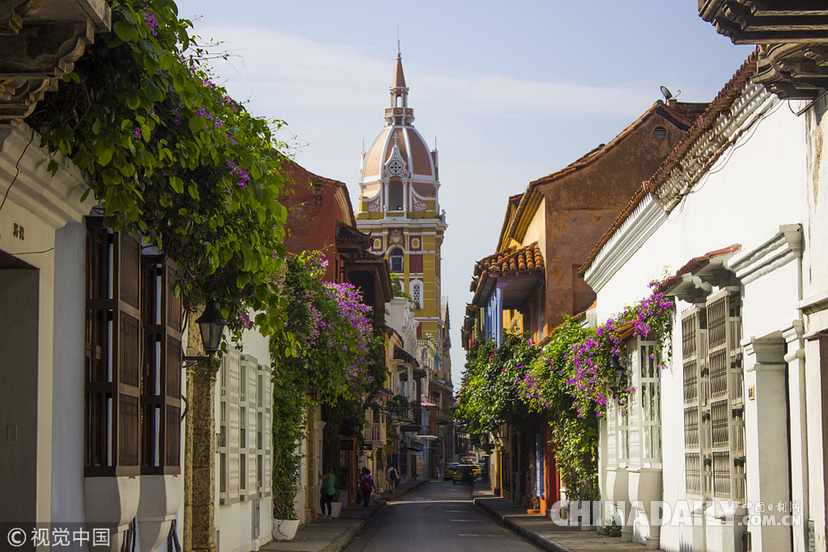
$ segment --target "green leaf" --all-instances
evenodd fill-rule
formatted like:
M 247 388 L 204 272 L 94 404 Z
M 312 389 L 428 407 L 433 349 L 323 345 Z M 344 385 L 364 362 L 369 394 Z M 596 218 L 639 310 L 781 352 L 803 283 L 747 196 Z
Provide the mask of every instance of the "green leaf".
M 126 99 L 126 103 L 129 108 L 135 111 L 141 105 L 140 99 L 137 94 L 130 94 Z
M 174 191 L 179 194 L 183 192 L 184 184 L 182 179 L 174 176 L 170 178 L 170 184 Z
M 130 26 L 122 21 L 116 21 L 113 25 L 113 30 L 118 37 L 125 42 L 129 42 L 134 40 L 139 36 L 135 28 Z
M 92 129 L 93 133 L 97 135 L 98 134 L 100 134 L 101 128 L 102 127 L 101 120 L 96 118 L 93 124 Z
M 249 273 L 242 273 L 237 276 L 236 283 L 238 288 L 244 288 L 250 281 L 251 277 Z

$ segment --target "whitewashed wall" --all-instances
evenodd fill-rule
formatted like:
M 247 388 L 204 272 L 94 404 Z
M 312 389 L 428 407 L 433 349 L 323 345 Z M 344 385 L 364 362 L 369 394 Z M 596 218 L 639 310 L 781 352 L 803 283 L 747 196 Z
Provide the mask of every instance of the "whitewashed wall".
M 801 224 L 807 234 L 808 215 L 806 189 L 804 122 L 790 111 L 786 103 L 766 96 L 763 101 L 773 106 L 768 114 L 750 129 L 714 164 L 703 178 L 671 213 L 655 217 L 648 230 L 654 233 L 637 249 L 631 248 L 628 258 L 598 290 L 598 321 L 604 320 L 649 294 L 647 282 L 673 273 L 694 257 L 735 244 L 750 248 L 785 224 Z M 798 315 L 796 305 L 800 297 L 800 261 L 795 261 L 757 280 L 746 288 L 744 298 L 744 337 L 760 337 L 789 328 Z M 673 504 L 685 498 L 685 473 L 683 417 L 683 379 L 681 355 L 681 329 L 678 321 L 674 326 L 672 366 L 662 372 L 662 400 L 663 500 Z M 692 528 L 671 526 L 662 527 L 660 547 L 668 552 L 698 548 L 698 533 L 694 540 Z M 610 258 L 624 248 L 625 240 L 619 239 L 603 250 L 587 273 L 587 281 L 591 286 L 610 265 Z M 734 543 L 708 536 L 708 550 L 733 550 Z M 770 458 L 748 458 L 747 462 L 757 466 L 767 463 L 773 469 Z M 746 427 L 747 440 L 755 439 L 759 427 Z M 636 528 L 634 540 L 643 543 L 643 529 Z M 676 313 L 692 306 L 679 300 Z M 708 533 L 715 534 L 715 528 L 708 526 Z M 748 478 L 749 496 L 753 482 Z M 808 264 L 806 251 L 802 262 Z M 777 473 L 775 477 L 788 477 Z

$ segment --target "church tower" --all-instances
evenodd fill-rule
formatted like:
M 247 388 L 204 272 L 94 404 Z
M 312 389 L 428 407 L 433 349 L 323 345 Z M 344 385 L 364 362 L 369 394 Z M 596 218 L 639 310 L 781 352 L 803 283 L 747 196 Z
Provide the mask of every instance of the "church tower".
M 439 204 L 438 154 L 436 150 L 430 150 L 423 138 L 413 125 L 413 111 L 408 104 L 408 90 L 405 81 L 400 53 L 398 52 L 390 93 L 390 107 L 385 109 L 385 125 L 362 158 L 360 173 L 360 192 L 357 222 L 358 230 L 371 234 L 371 253 L 384 255 L 388 259 L 391 272 L 399 277 L 404 290 L 414 300 L 416 319 L 419 323 L 418 338 L 434 338 L 438 347 L 443 341 L 443 319 L 441 315 L 441 246 L 447 225 Z

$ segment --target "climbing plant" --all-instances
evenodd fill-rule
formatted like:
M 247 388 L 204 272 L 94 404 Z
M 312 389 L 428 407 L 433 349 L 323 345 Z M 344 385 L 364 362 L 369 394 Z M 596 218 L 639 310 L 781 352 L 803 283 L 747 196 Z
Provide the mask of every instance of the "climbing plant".
M 457 412 L 472 433 L 487 433 L 506 421 L 517 426 L 527 420 L 527 413 L 546 413 L 550 428 L 550 437 L 562 483 L 572 500 L 593 500 L 598 498 L 598 419 L 605 413 L 608 400 L 615 399 L 624 405 L 632 392 L 628 378 L 616 382 L 616 370 L 610 365 L 613 355 L 626 367 L 626 355 L 623 350 L 625 337 L 635 336 L 656 341 L 654 356 L 662 369 L 668 365 L 670 356 L 674 301 L 660 293 L 653 293 L 596 327 L 585 327 L 568 317 L 546 340 L 542 349 L 513 334 L 504 335 L 501 347 L 496 347 L 494 340 L 477 342 L 467 355 L 467 365 L 459 395 Z M 651 287 L 657 287 L 659 282 L 652 282 Z
M 529 412 L 525 401 L 521 400 L 518 385 L 525 375 L 527 368 L 540 351 L 523 337 L 515 334 L 507 334 L 503 337 L 501 345 L 497 346 L 494 340 L 485 341 L 479 340 L 468 354 L 467 369 L 464 373 L 458 398 L 458 407 L 455 413 L 456 417 L 464 420 L 469 431 L 474 434 L 484 434 L 507 422 L 517 424 L 524 421 Z
M 279 166 L 286 147 L 274 139 L 272 130 L 283 123 L 255 117 L 213 82 L 201 58 L 197 38 L 190 34 L 191 22 L 178 17 L 176 4 L 170 0 L 111 0 L 112 32 L 100 33 L 55 92 L 50 92 L 27 122 L 39 132 L 50 151 L 64 154 L 89 176 L 90 192 L 103 204 L 105 223 L 116 231 L 137 231 L 178 263 L 183 275 L 173 286 L 190 307 L 212 296 L 220 301 L 235 331 L 243 329 L 248 308 L 257 313 L 252 321 L 264 335 L 282 327 L 279 297 L 271 291 L 284 255 L 283 227 L 288 211 L 277 202 L 285 182 Z M 53 159 L 50 170 L 58 169 Z
M 323 282 L 328 262 L 320 252 L 309 252 L 287 259 L 285 273 L 277 286 L 284 299 L 285 331 L 275 333 L 270 341 L 274 386 L 274 411 L 273 434 L 274 462 L 273 493 L 274 516 L 285 519 L 295 516 L 294 498 L 299 480 L 300 454 L 296 446 L 304 434 L 305 420 L 311 406 L 322 403 L 326 422 L 324 431 L 323 463 L 334 467 L 338 485 L 344 484 L 344 470 L 339 461 L 339 433 L 344 420 L 359 421 L 366 409 L 382 398 L 386 369 L 384 363 L 385 336 L 375 334 L 371 322 L 371 308 L 364 304 L 362 294 L 350 284 Z

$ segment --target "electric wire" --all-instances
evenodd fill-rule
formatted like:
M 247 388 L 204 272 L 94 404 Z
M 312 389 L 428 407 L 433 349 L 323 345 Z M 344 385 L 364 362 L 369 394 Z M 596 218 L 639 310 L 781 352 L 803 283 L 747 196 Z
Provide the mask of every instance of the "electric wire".
M 16 173 L 4 194 L 2 202 L 0 202 L 0 209 L 1 211 L 8 197 L 10 191 L 12 187 L 16 181 L 20 173 L 19 165 L 28 148 L 33 141 L 35 134 L 34 128 L 32 130 L 32 134 L 29 141 L 22 151 L 20 156 L 15 164 Z

